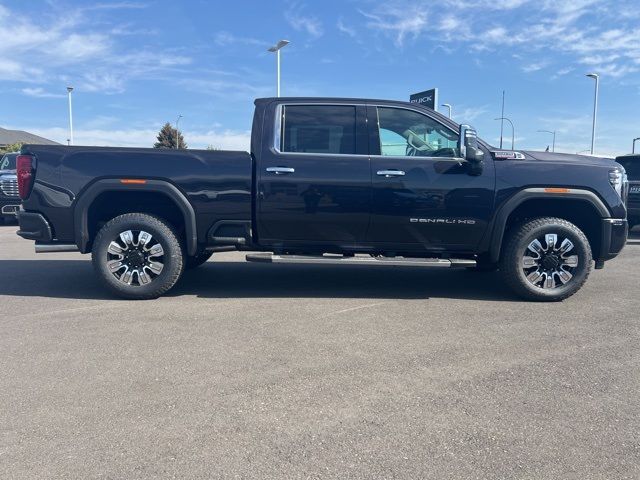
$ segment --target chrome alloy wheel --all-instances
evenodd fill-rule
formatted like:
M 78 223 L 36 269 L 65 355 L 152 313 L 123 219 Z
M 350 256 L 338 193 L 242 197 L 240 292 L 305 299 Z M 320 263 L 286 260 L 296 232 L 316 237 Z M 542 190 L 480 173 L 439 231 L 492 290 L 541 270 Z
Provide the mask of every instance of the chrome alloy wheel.
M 537 288 L 548 289 L 553 289 L 561 287 L 571 281 L 579 264 L 579 256 L 573 253 L 574 245 L 567 237 L 560 242 L 556 233 L 550 233 L 532 241 L 528 246 L 522 259 L 522 267 L 528 281 Z
M 160 243 L 148 232 L 128 230 L 120 233 L 118 237 L 109 244 L 107 251 L 107 266 L 110 272 L 122 283 L 133 286 L 142 286 L 151 283 L 162 271 L 164 267 L 164 250 Z

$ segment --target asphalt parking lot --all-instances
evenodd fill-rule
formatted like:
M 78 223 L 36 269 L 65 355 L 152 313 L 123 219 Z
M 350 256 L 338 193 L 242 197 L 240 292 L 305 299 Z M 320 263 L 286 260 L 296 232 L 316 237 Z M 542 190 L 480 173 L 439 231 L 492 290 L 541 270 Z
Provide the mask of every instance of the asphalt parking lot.
M 94 278 L 88 257 L 77 254 L 33 254 L 33 244 L 15 237 L 16 226 L 2 226 L 0 238 L 0 478 L 229 478 L 640 479 L 640 237 L 633 239 L 620 257 L 597 272 L 577 295 L 560 304 L 524 303 L 505 291 L 495 274 L 404 268 L 246 264 L 239 253 L 220 254 L 199 269 L 188 273 L 169 295 L 156 301 L 132 302 L 110 298 Z

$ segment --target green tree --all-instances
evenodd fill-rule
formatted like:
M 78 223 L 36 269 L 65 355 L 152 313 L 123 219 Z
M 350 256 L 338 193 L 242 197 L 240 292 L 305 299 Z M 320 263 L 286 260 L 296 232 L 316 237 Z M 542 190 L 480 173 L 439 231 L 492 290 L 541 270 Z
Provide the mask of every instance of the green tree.
M 16 152 L 20 151 L 21 148 L 24 143 L 22 142 L 19 142 L 12 144 L 2 148 L 0 148 L 0 155 L 6 153 L 12 152 Z
M 168 122 L 160 130 L 157 136 L 157 141 L 154 145 L 154 148 L 176 149 L 176 140 L 177 134 L 179 137 L 179 149 L 187 149 L 188 147 L 183 137 L 182 133 L 178 133 L 176 129 Z

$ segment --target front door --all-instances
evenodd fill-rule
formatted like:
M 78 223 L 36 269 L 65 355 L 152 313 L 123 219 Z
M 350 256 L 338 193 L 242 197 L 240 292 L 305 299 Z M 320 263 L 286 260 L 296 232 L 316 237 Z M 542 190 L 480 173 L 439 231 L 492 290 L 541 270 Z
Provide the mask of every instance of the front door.
M 284 103 L 276 107 L 274 145 L 264 145 L 258 167 L 258 212 L 257 222 L 260 241 L 262 245 L 289 246 L 314 244 L 347 247 L 363 241 L 370 218 L 371 204 L 371 182 L 364 106 L 343 104 L 333 105 L 314 104 L 306 105 Z
M 485 232 L 493 210 L 495 183 L 495 176 L 492 159 L 487 155 L 481 175 L 472 175 L 467 162 L 460 158 L 458 150 L 458 133 L 425 112 L 406 108 L 369 105 L 367 109 L 370 131 L 371 164 L 373 188 L 372 193 L 372 214 L 368 242 L 386 245 L 393 249 L 473 251 Z

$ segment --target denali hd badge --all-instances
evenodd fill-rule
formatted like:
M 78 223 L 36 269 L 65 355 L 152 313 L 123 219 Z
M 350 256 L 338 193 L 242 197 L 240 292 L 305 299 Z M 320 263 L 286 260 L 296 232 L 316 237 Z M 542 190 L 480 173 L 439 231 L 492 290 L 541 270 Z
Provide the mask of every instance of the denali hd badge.
M 472 219 L 462 219 L 440 218 L 410 218 L 410 223 L 416 223 L 439 224 L 464 225 L 473 225 L 477 222 Z

